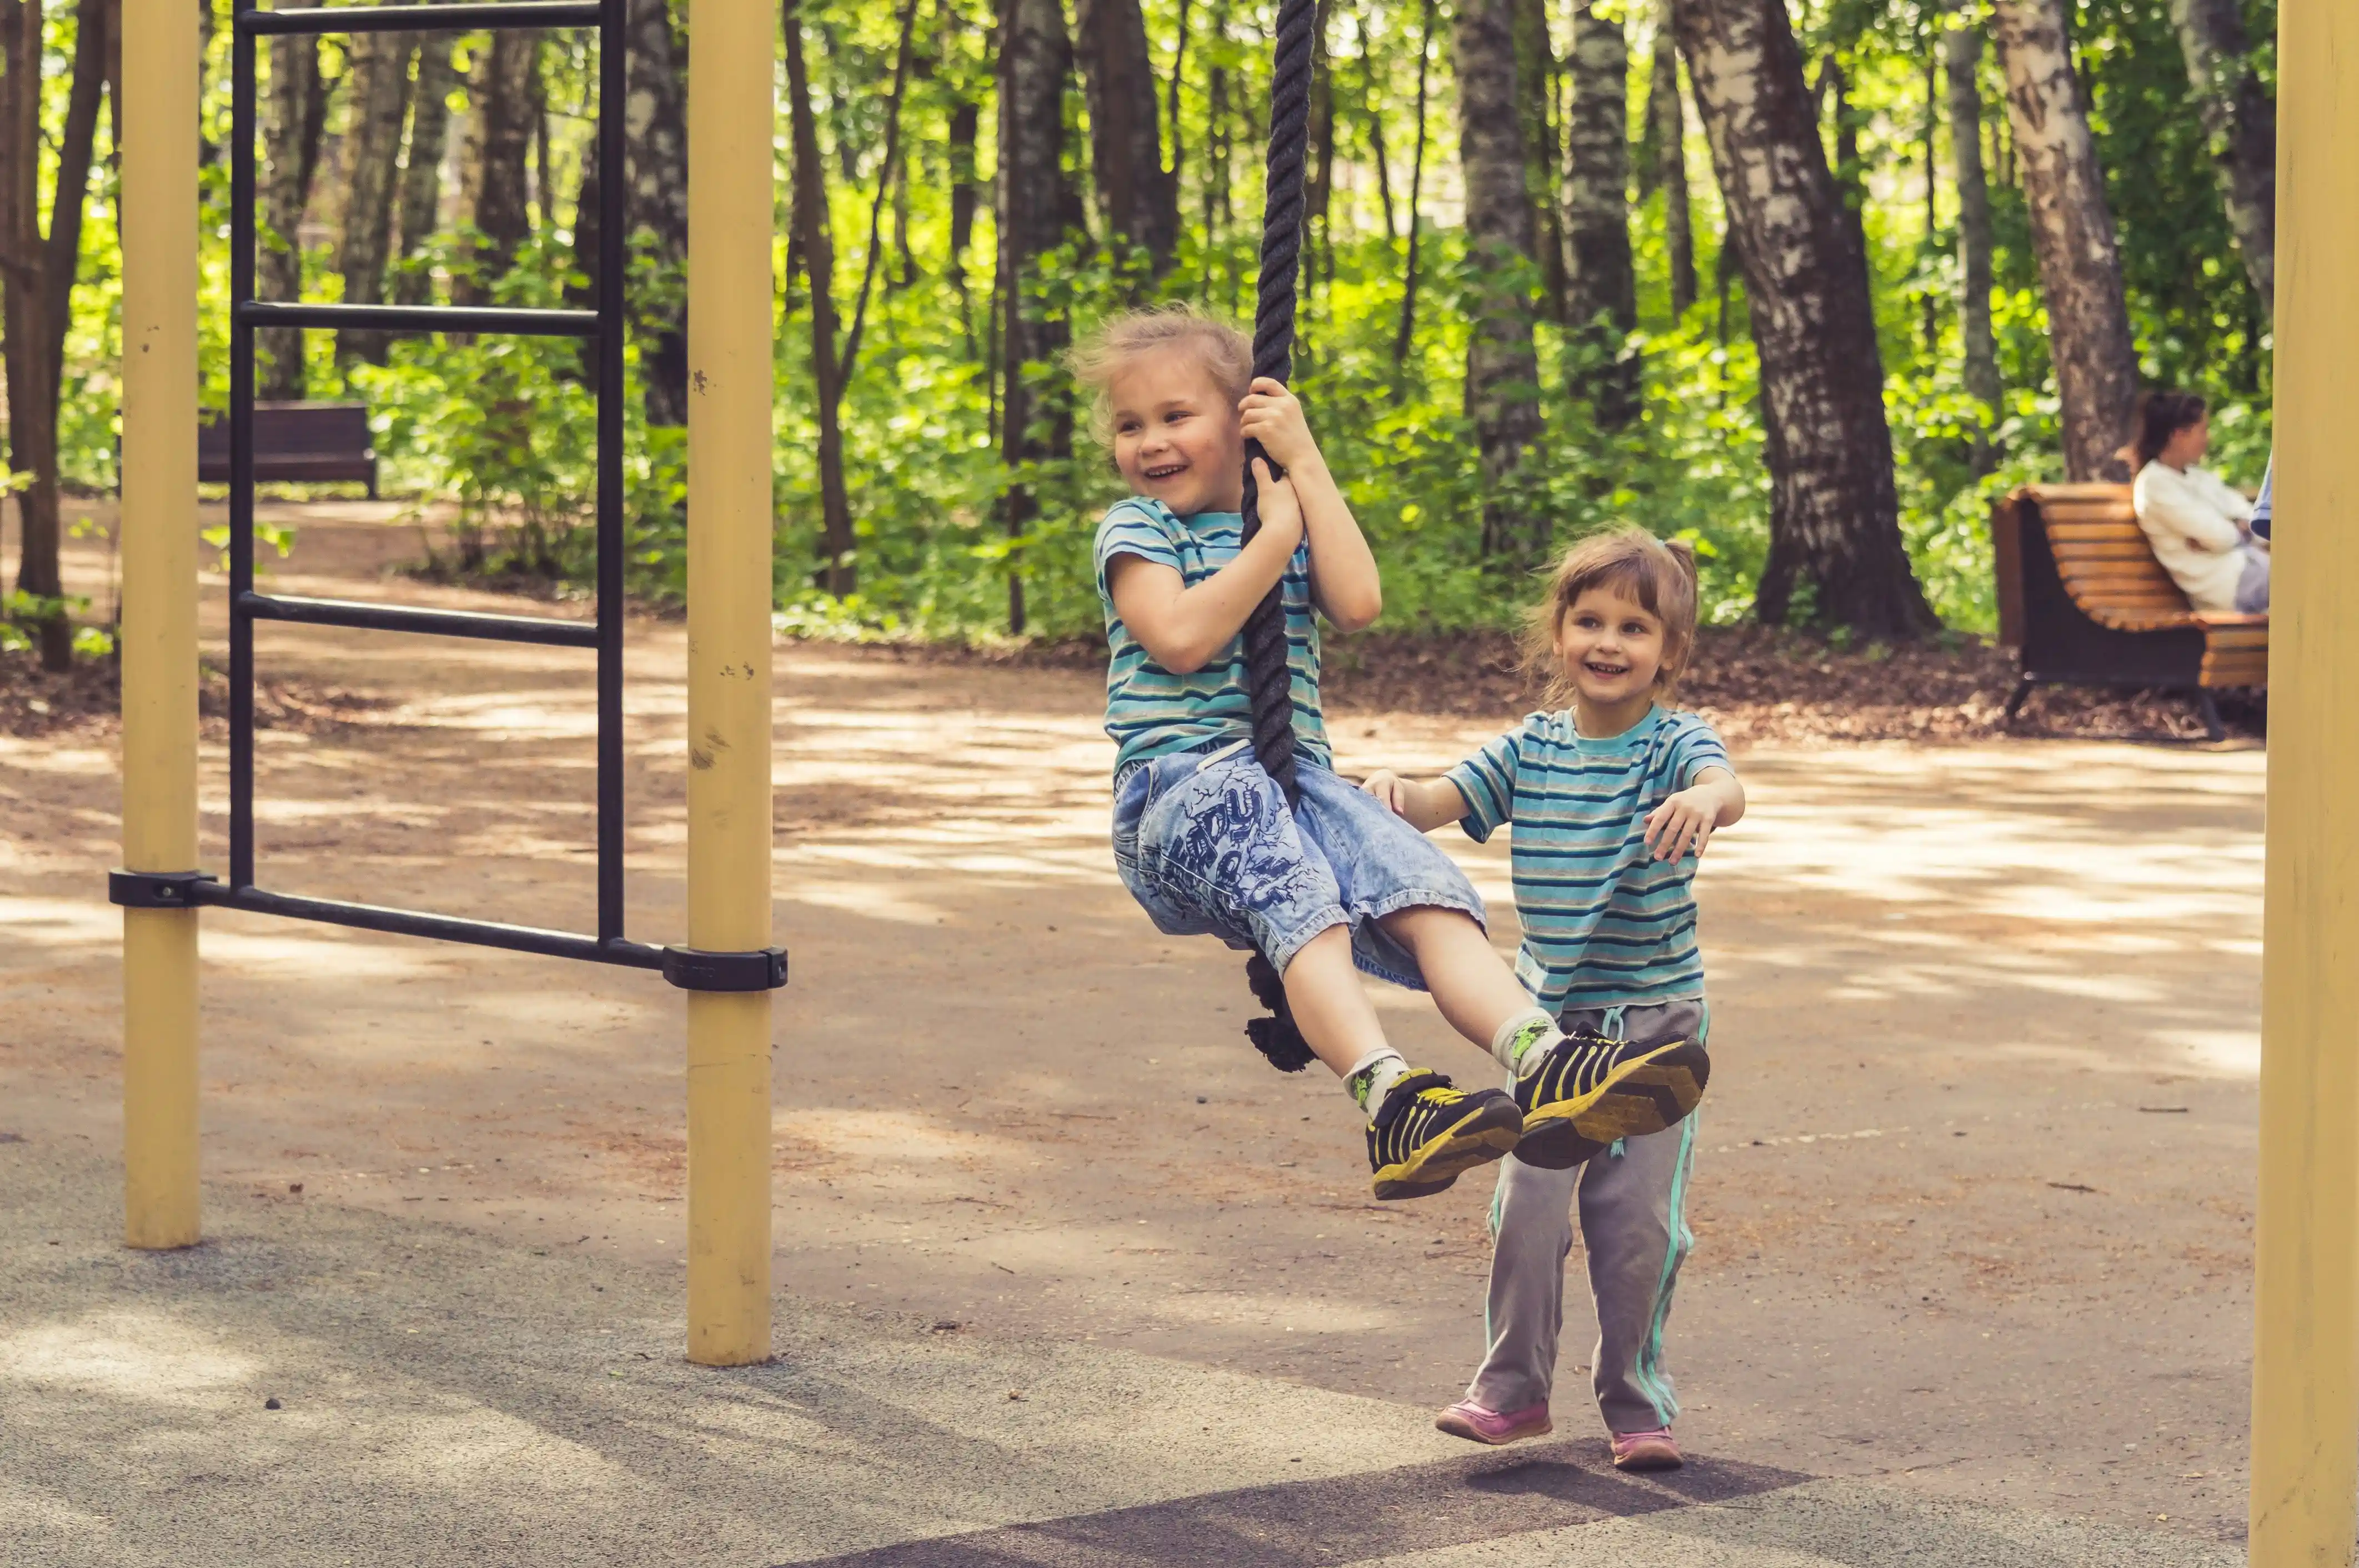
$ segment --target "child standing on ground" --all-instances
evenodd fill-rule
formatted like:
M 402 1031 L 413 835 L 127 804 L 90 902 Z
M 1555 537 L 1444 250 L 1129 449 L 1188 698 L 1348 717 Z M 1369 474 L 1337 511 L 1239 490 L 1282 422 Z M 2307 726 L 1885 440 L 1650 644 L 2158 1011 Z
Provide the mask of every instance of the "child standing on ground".
M 1693 642 L 1696 603 L 1691 568 L 1652 537 L 1635 528 L 1587 539 L 1565 557 L 1534 620 L 1528 651 L 1556 671 L 1550 700 L 1571 699 L 1570 710 L 1536 713 L 1438 780 L 1417 782 L 1379 771 L 1364 787 L 1422 832 L 1455 820 L 1479 843 L 1503 823 L 1511 825 L 1513 885 L 1525 935 L 1516 975 L 1564 1029 L 1627 1039 L 1636 1050 L 1662 1040 L 1705 1041 L 1709 1024 L 1690 880 L 1713 832 L 1740 819 L 1746 801 L 1720 740 L 1701 717 L 1665 707 Z M 1486 1313 L 1488 1351 L 1462 1400 L 1440 1413 L 1439 1428 L 1479 1443 L 1504 1443 L 1551 1432 L 1550 1400 L 1575 1202 L 1600 1325 L 1592 1383 L 1620 1468 L 1673 1468 L 1682 1462 L 1670 1431 L 1678 1408 L 1662 1346 L 1677 1273 L 1691 1244 L 1684 1210 L 1696 1120 L 1676 1126 L 1582 1149 L 1582 1161 L 1549 1170 L 1513 1158 L 1503 1164 L 1492 1212 L 1495 1251 Z
M 1456 865 L 1423 834 L 1332 773 L 1319 691 L 1320 644 L 1314 611 L 1348 634 L 1374 622 L 1382 604 L 1377 564 L 1292 395 L 1278 381 L 1250 377 L 1251 345 L 1240 332 L 1190 310 L 1164 310 L 1121 316 L 1073 355 L 1074 370 L 1097 394 L 1095 422 L 1133 494 L 1105 514 L 1093 551 L 1111 653 L 1106 729 L 1118 744 L 1113 847 L 1124 883 L 1165 933 L 1219 935 L 1233 947 L 1259 949 L 1277 972 L 1294 1020 L 1312 1053 L 1339 1076 L 1363 1111 L 1375 1197 L 1422 1196 L 1517 1147 L 1534 1162 L 1569 1163 L 1597 1140 L 1670 1126 L 1690 1111 L 1703 1090 L 1701 1049 L 1681 1039 L 1642 1047 L 1560 1030 L 1488 944 L 1481 899 Z M 1431 994 L 1446 1020 L 1515 1073 L 1511 1092 L 1458 1089 L 1441 1073 L 1413 1069 L 1388 1042 L 1354 968 Z M 1251 753 L 1248 686 L 1240 628 L 1274 584 L 1284 603 L 1300 796 L 1294 809 Z M 1244 459 L 1251 437 L 1285 473 L 1256 461 L 1261 529 L 1241 544 Z

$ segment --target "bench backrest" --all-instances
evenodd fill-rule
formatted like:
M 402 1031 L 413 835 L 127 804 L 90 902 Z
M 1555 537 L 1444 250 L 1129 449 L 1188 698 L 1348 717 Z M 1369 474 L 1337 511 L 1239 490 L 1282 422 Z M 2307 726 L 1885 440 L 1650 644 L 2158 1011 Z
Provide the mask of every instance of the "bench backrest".
M 304 470 L 365 464 L 375 454 L 366 405 L 351 403 L 281 402 L 255 405 L 253 432 L 256 470 L 283 467 Z M 226 416 L 213 411 L 201 420 L 199 430 L 200 468 L 227 476 L 229 430 Z
M 2039 526 L 2059 580 L 2074 605 L 2098 625 L 2123 631 L 2147 631 L 2190 624 L 2195 618 L 2188 600 L 2155 556 L 2136 516 L 2129 485 L 2104 484 L 2027 485 L 2008 499 L 2020 527 Z M 2017 648 L 2023 644 L 2025 550 L 2010 527 L 1997 532 L 2002 642 Z

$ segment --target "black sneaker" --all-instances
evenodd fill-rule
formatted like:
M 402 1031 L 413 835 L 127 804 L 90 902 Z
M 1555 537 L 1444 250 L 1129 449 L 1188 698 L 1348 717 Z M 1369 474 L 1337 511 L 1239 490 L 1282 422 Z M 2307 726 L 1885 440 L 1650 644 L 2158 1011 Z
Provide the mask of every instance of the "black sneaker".
M 1445 1190 L 1466 1170 L 1500 1159 L 1516 1147 L 1523 1121 L 1514 1100 L 1498 1089 L 1460 1090 L 1440 1073 L 1412 1072 L 1392 1086 L 1366 1128 L 1375 1196 L 1381 1201 L 1420 1196 Z
M 1513 1095 L 1524 1116 L 1524 1136 L 1515 1153 L 1528 1165 L 1558 1171 L 1582 1163 L 1615 1139 L 1655 1133 L 1679 1123 L 1700 1103 L 1709 1078 L 1709 1059 L 1703 1046 L 1688 1040 L 1674 1040 L 1638 1045 L 1580 1029 L 1543 1052 L 1540 1061 L 1517 1077 Z

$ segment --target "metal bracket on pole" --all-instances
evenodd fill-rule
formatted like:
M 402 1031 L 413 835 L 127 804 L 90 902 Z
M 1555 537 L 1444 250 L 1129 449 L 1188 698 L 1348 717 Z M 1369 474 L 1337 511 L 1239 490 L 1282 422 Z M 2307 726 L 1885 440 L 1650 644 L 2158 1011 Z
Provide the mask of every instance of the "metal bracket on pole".
M 109 871 L 108 894 L 111 904 L 130 909 L 191 909 L 203 902 L 201 885 L 216 883 L 214 876 L 200 871 L 160 873 L 137 872 L 118 868 Z
M 762 992 L 784 987 L 788 982 L 788 954 L 781 946 L 744 952 L 719 952 L 669 945 L 663 949 L 662 974 L 670 984 L 684 990 L 725 993 Z

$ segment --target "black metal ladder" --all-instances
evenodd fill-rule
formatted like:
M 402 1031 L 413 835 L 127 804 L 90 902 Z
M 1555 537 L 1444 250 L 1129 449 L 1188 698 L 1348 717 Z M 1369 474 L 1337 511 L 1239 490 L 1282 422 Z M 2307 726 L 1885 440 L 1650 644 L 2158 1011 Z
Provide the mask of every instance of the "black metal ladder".
M 202 873 L 113 873 L 109 895 L 116 904 L 154 909 L 206 905 L 663 972 L 676 985 L 697 990 L 751 991 L 784 985 L 787 961 L 781 949 L 717 953 L 632 942 L 625 936 L 623 688 L 625 208 L 625 0 L 500 0 L 496 3 L 237 10 L 234 21 L 229 427 L 229 876 L 225 883 Z M 596 650 L 598 916 L 591 935 L 277 892 L 256 885 L 254 825 L 254 623 L 264 620 L 590 648 Z M 255 333 L 265 328 L 543 335 L 582 338 L 594 344 L 596 409 L 596 616 L 592 623 L 263 593 L 255 590 L 254 475 Z M 256 40 L 275 35 L 575 27 L 598 28 L 599 249 L 595 310 L 294 303 L 255 299 Z

